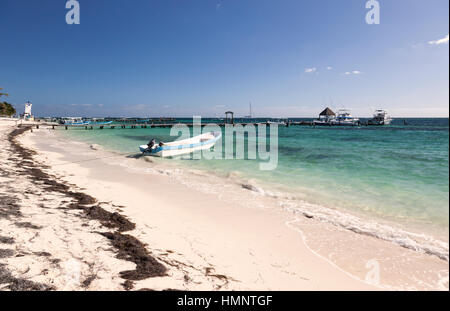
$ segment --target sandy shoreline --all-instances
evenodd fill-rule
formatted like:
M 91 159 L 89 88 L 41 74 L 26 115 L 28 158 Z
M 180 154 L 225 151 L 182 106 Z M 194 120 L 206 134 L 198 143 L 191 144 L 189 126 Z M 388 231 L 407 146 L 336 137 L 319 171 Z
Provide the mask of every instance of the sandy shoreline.
M 161 275 L 126 281 L 120 272 L 134 270 L 137 263 L 124 260 L 114 242 L 98 232 L 120 233 L 120 226 L 112 231 L 97 219 L 86 220 L 85 210 L 62 213 L 60 207 L 71 204 L 62 193 L 41 195 L 52 204 L 41 203 L 39 198 L 21 199 L 20 213 L 30 212 L 34 224 L 50 229 L 52 233 L 41 234 L 42 229 L 36 229 L 40 243 L 16 240 L 18 236 L 31 233 L 33 229 L 16 227 L 17 220 L 0 219 L 0 235 L 15 241 L 6 248 L 0 243 L 0 248 L 8 249 L 40 246 L 40 251 L 47 251 L 63 262 L 83 259 L 77 267 L 82 277 L 78 284 L 64 272 L 60 261 L 59 268 L 38 257 L 26 255 L 20 260 L 10 256 L 0 257 L 0 262 L 14 275 L 19 275 L 26 266 L 40 267 L 48 272 L 44 276 L 35 267 L 33 275 L 29 272 L 22 274 L 29 280 L 51 286 L 55 289 L 67 289 L 67 279 L 71 280 L 69 289 L 129 289 L 133 284 L 133 289 L 242 290 L 307 290 L 448 289 L 448 261 L 400 247 L 391 243 L 345 230 L 310 217 L 290 213 L 277 205 L 276 199 L 268 199 L 231 183 L 223 185 L 221 191 L 211 191 L 207 184 L 216 182 L 200 172 L 181 172 L 175 168 L 162 169 L 150 160 L 116 157 L 103 150 L 96 150 L 83 143 L 66 141 L 50 130 L 42 129 L 20 137 L 21 145 L 38 150 L 33 160 L 50 166 L 45 169 L 55 179 L 88 196 L 95 198 L 97 202 L 86 207 L 98 206 L 106 212 L 117 213 L 135 225 L 135 229 L 125 232 L 137 241 L 147 244 L 146 253 L 164 268 Z M 17 178 L 25 180 L 19 189 L 41 187 L 35 183 L 30 183 L 23 172 L 17 172 Z M 70 242 L 54 247 L 54 240 L 62 240 L 59 233 L 64 231 Z M 176 176 L 187 174 L 192 182 L 188 184 Z M 67 251 L 72 243 L 80 249 L 77 254 Z M 2 125 L 1 136 L 11 130 L 11 126 Z M 11 158 L 12 150 L 1 153 L 3 158 Z M 47 220 L 39 218 L 44 212 L 52 211 Z M 0 188 L 3 193 L 8 180 L 4 179 Z M 88 286 L 81 286 L 86 279 L 92 279 Z M 12 162 L 1 168 L 11 170 Z M 49 205 L 46 209 L 39 208 L 40 204 Z

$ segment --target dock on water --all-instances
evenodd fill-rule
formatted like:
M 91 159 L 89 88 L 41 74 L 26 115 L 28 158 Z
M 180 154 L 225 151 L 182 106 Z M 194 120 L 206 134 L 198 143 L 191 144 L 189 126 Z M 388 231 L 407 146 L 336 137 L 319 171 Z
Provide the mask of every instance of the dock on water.
M 90 124 L 80 125 L 58 124 L 50 123 L 42 122 L 44 123 L 36 122 L 35 125 L 37 129 L 41 126 L 49 127 L 53 129 L 61 128 L 66 130 L 78 128 L 79 129 L 91 130 L 96 129 L 126 129 L 149 128 L 169 128 L 173 126 L 180 125 L 184 125 L 192 128 L 193 124 L 191 123 L 137 123 L 129 124 L 125 123 L 113 124 L 115 123 L 107 124 Z M 250 125 L 257 126 L 275 124 L 267 122 L 250 122 L 228 123 L 220 122 L 222 123 L 203 123 L 199 125 L 202 127 L 215 124 L 223 128 L 225 125 L 244 126 Z M 285 127 L 294 126 L 312 126 L 314 125 L 312 121 L 290 121 L 283 123 L 274 123 L 280 126 L 287 126 Z

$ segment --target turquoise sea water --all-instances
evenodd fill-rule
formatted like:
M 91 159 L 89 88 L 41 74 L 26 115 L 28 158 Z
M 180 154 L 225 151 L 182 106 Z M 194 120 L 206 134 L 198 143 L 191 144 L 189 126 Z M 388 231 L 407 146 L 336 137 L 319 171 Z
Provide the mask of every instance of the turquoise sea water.
M 244 179 L 253 181 L 262 188 L 299 194 L 305 201 L 335 208 L 345 209 L 401 223 L 410 223 L 448 233 L 449 215 L 449 122 L 447 117 L 437 119 L 407 119 L 395 120 L 391 126 L 350 128 L 297 126 L 279 127 L 278 156 L 278 167 L 272 171 L 260 171 L 258 160 L 194 160 L 168 159 L 163 161 L 175 161 L 181 165 L 209 171 L 226 176 L 233 171 Z M 170 128 L 122 129 L 87 130 L 81 129 L 62 131 L 65 135 L 99 145 L 125 154 L 138 153 L 138 145 L 145 144 L 154 136 L 157 140 L 170 141 L 177 138 L 170 136 Z

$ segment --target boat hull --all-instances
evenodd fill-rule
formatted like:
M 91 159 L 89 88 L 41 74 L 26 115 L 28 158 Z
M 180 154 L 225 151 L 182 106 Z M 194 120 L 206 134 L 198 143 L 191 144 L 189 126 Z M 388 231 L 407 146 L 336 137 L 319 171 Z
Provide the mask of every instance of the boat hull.
M 332 122 L 331 125 L 334 126 L 359 126 L 360 124 L 360 122 L 343 122 L 335 121 L 337 122 Z
M 330 126 L 332 125 L 331 122 L 323 121 L 319 121 L 315 120 L 314 122 L 313 120 L 313 125 L 316 126 Z
M 381 126 L 385 125 L 389 125 L 391 124 L 391 120 L 385 120 L 381 121 L 373 120 L 369 120 L 368 123 L 368 125 Z
M 170 157 L 182 155 L 191 153 L 196 151 L 209 149 L 212 148 L 221 137 L 221 132 L 210 132 L 189 139 L 168 143 L 149 150 L 147 145 L 142 145 L 138 148 L 146 155 L 149 155 L 159 157 Z

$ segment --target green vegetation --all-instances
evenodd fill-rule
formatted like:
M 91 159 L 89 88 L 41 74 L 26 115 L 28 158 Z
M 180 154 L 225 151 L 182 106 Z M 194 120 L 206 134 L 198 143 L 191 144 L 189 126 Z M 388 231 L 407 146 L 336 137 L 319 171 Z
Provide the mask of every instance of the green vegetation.
M 16 112 L 15 108 L 9 103 L 0 101 L 0 112 L 0 116 L 11 116 L 15 114 Z M 9 95 L 6 93 L 0 92 L 0 99 L 1 101 L 1 97 L 3 96 L 7 97 Z M 2 88 L 0 88 L 0 90 L 1 92 Z

